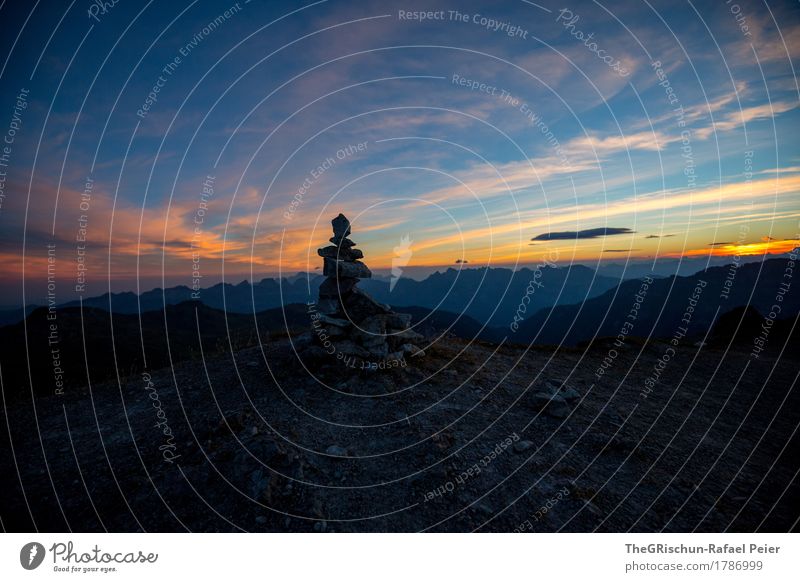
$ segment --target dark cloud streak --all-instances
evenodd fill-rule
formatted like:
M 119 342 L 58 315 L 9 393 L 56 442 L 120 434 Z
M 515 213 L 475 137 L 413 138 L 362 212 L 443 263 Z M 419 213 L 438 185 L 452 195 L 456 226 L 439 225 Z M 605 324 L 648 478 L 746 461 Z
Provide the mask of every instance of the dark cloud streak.
M 636 232 L 628 228 L 616 227 L 605 227 L 575 231 L 569 231 L 546 233 L 538 235 L 530 240 L 535 241 L 564 240 L 581 239 L 592 239 L 615 235 L 628 234 L 632 234 Z

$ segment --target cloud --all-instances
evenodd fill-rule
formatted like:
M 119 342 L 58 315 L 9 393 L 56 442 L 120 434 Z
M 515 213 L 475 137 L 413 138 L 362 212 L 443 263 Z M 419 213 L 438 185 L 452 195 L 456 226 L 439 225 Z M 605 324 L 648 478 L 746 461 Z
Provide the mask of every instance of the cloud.
M 624 253 L 633 252 L 641 250 L 642 249 L 603 249 L 602 252 L 611 253 Z
M 462 259 L 457 259 L 455 262 L 455 264 L 468 264 L 469 262 L 468 260 Z
M 613 135 L 606 137 L 602 137 L 595 135 L 588 135 L 572 139 L 566 144 L 565 149 L 573 155 L 579 154 L 584 155 L 592 154 L 601 156 L 623 151 L 637 150 L 652 151 L 661 151 L 668 143 L 677 141 L 681 138 L 674 136 L 670 136 L 660 131 L 644 131 L 619 135 Z
M 758 120 L 770 119 L 777 115 L 791 110 L 797 107 L 799 103 L 786 101 L 787 102 L 773 102 L 745 108 L 725 114 L 721 120 L 717 120 L 710 126 L 697 129 L 695 133 L 699 139 L 706 139 L 715 132 L 728 131 Z
M 708 243 L 708 246 L 716 247 L 717 246 L 726 246 L 735 244 L 735 243 L 728 241 L 724 242 L 718 242 Z
M 656 235 L 651 234 L 644 237 L 646 239 L 656 239 L 673 237 L 675 236 L 674 234 Z
M 612 227 L 603 227 L 601 228 L 588 229 L 577 231 L 568 231 L 547 233 L 538 235 L 530 240 L 536 241 L 539 240 L 562 240 L 585 239 L 590 239 L 623 234 L 632 234 L 636 232 L 628 228 Z

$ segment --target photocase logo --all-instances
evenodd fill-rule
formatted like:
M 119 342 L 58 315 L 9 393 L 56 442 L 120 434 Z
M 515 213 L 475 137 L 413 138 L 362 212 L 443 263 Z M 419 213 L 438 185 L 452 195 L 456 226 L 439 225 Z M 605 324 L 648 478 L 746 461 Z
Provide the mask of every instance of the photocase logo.
M 40 566 L 45 557 L 45 549 L 43 545 L 37 542 L 30 542 L 23 546 L 20 552 L 20 562 L 23 568 L 27 570 L 33 570 Z
M 402 268 L 408 264 L 413 253 L 410 247 L 413 242 L 408 234 L 406 234 L 401 237 L 400 244 L 393 248 L 394 254 L 391 265 L 390 292 L 392 291 L 403 272 Z

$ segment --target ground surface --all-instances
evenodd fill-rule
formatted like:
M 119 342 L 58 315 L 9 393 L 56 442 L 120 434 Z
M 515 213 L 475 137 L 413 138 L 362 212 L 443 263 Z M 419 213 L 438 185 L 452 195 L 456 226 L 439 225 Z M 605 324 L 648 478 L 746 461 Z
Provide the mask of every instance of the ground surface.
M 800 403 L 796 387 L 797 367 L 792 358 L 750 360 L 747 353 L 683 346 L 668 362 L 652 392 L 645 398 L 641 390 L 668 345 L 660 343 L 622 347 L 599 382 L 594 375 L 614 346 L 602 342 L 585 351 L 471 343 L 449 337 L 403 368 L 374 374 L 350 370 L 333 360 L 328 364 L 312 363 L 315 379 L 293 353 L 287 339 L 273 341 L 230 355 L 191 361 L 151 373 L 151 385 L 141 375 L 37 400 L 9 404 L 3 435 L 1 519 L 6 530 L 145 531 L 516 531 L 783 531 L 797 529 Z M 566 408 L 554 405 L 543 408 L 535 394 L 558 379 L 581 397 Z

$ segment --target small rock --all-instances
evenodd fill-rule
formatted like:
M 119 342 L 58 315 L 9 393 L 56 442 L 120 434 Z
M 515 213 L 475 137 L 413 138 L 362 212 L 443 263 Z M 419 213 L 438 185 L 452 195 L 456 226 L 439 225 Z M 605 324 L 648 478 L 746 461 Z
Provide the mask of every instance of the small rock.
M 542 408 L 552 403 L 565 403 L 565 400 L 560 396 L 556 394 L 550 394 L 543 392 L 539 392 L 533 395 L 534 403 L 536 404 L 541 408 Z
M 326 454 L 339 457 L 343 457 L 347 456 L 348 452 L 346 449 L 336 445 L 330 445 L 326 450 Z
M 520 441 L 514 444 L 514 450 L 517 452 L 522 452 L 534 447 L 534 443 L 530 441 L 526 440 L 524 441 Z
M 484 502 L 480 502 L 472 506 L 477 510 L 487 514 L 492 514 L 493 510 L 489 505 Z
M 585 506 L 587 510 L 596 515 L 600 516 L 604 515 L 601 509 L 597 506 L 591 502 L 587 502 Z
M 580 393 L 572 387 L 562 386 L 561 390 L 558 393 L 558 395 L 568 402 L 573 402 L 581 399 Z
M 552 403 L 546 407 L 545 411 L 549 416 L 560 419 L 566 418 L 569 414 L 570 410 L 569 406 L 565 403 L 560 403 L 556 402 Z
M 337 327 L 346 328 L 350 326 L 350 322 L 345 319 L 335 318 L 323 314 L 319 316 L 319 320 L 328 325 Z
M 406 343 L 401 346 L 402 351 L 409 354 L 413 357 L 418 357 L 425 355 L 425 351 L 412 344 Z
M 268 519 L 264 516 L 257 516 L 255 519 L 256 523 L 260 524 L 261 525 L 266 524 L 267 520 Z

